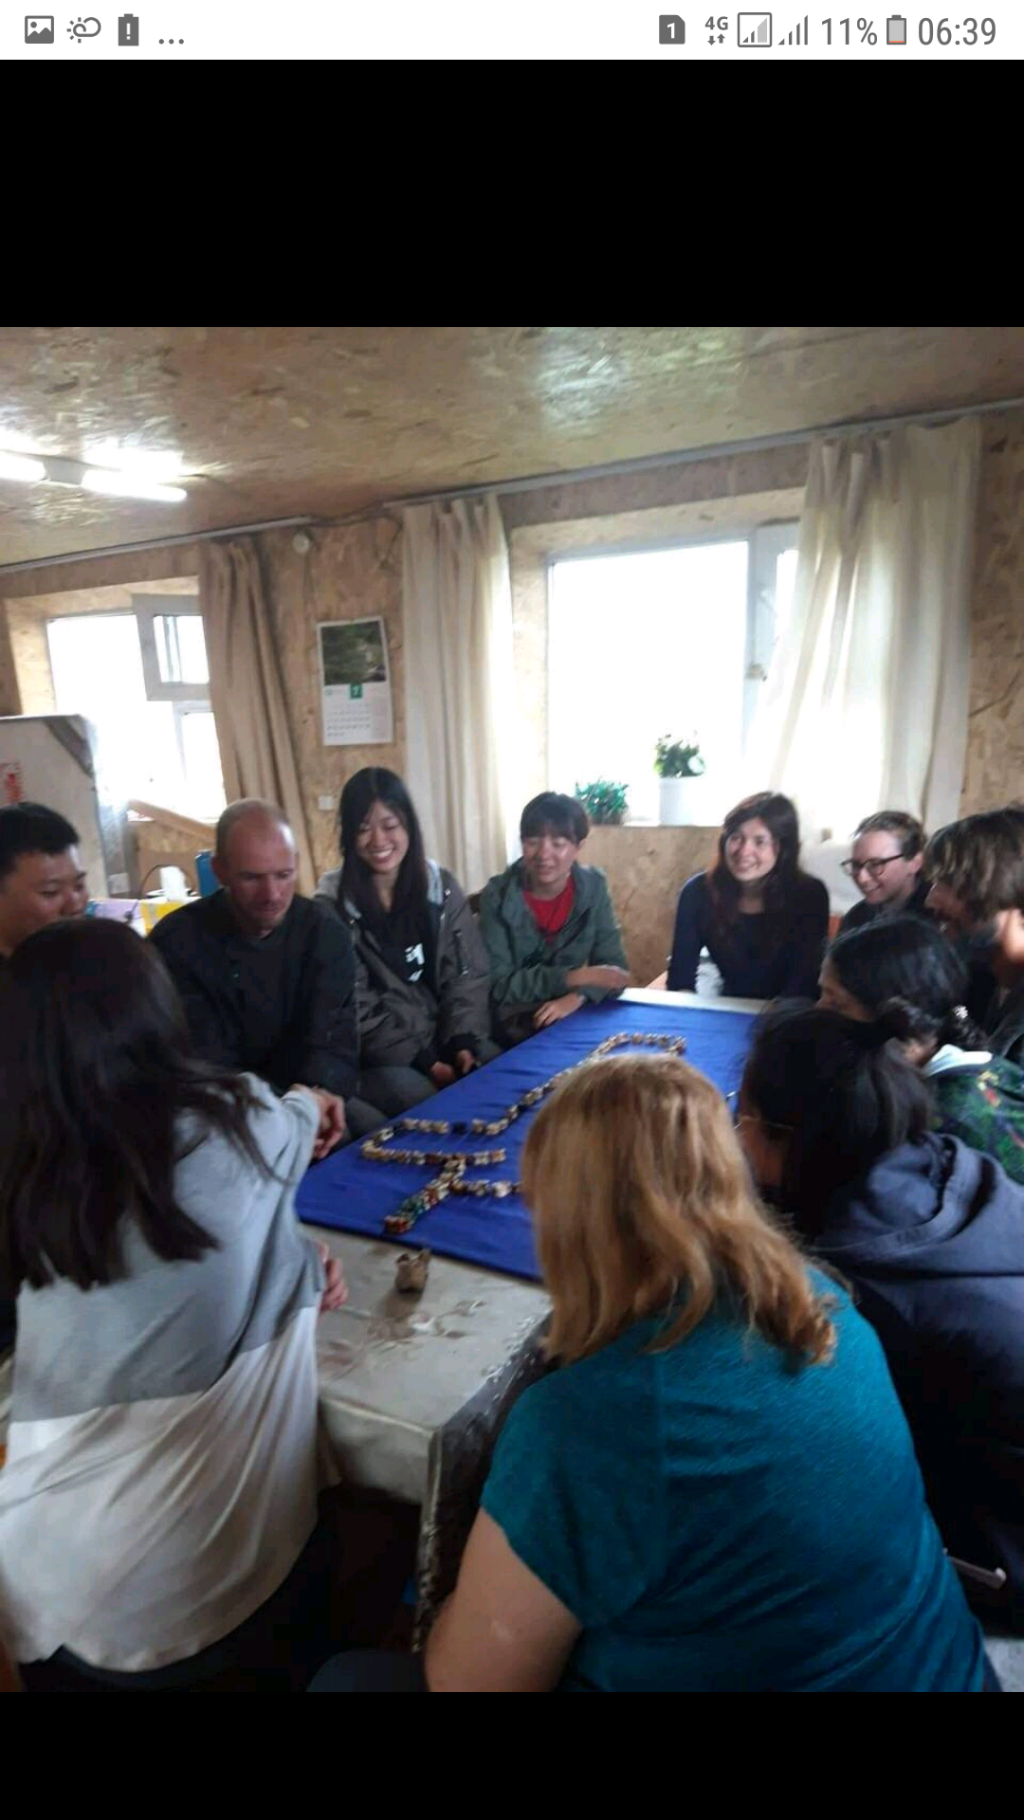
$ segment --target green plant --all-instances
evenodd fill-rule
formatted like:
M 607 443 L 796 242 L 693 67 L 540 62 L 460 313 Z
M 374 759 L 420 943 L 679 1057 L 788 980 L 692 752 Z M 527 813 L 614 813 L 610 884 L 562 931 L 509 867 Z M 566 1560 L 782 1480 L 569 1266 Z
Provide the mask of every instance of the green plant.
M 674 740 L 668 734 L 658 739 L 655 750 L 655 770 L 660 778 L 696 777 L 702 775 L 706 768 L 695 732 L 689 742 Z
M 581 786 L 576 785 L 574 794 L 584 807 L 591 822 L 596 825 L 618 825 L 623 822 L 627 808 L 627 786 L 601 779 Z

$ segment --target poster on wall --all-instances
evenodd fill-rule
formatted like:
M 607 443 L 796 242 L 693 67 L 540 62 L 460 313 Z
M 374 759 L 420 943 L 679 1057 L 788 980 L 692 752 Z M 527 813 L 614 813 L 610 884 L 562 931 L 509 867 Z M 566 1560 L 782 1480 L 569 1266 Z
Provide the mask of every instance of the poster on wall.
M 382 617 L 318 624 L 324 745 L 390 744 L 393 737 L 392 697 L 385 628 Z
M 24 793 L 22 767 L 19 761 L 0 762 L 0 806 L 12 806 L 24 800 Z

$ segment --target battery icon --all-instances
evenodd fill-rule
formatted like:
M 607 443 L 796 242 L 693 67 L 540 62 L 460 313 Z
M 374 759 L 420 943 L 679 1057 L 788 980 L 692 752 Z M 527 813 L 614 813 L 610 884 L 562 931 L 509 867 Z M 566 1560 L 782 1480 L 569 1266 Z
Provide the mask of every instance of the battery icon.
M 895 15 L 888 18 L 886 24 L 886 45 L 906 45 L 906 30 L 907 22 L 905 17 Z

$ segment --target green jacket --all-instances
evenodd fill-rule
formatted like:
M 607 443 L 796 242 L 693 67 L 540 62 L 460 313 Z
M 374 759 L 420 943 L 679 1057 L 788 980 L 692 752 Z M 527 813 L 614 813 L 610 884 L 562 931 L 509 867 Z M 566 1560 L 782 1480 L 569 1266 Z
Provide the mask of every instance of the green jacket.
M 573 866 L 574 904 L 566 925 L 549 942 L 538 929 L 523 895 L 523 863 L 518 860 L 503 873 L 490 879 L 482 894 L 480 908 L 481 928 L 490 961 L 492 999 L 499 1025 L 507 1029 L 539 1006 L 570 991 L 565 974 L 583 966 L 602 965 L 628 967 L 604 872 L 596 868 L 577 864 Z M 594 988 L 580 988 L 583 998 L 596 1002 L 613 995 Z
M 951 1047 L 939 1051 L 925 1070 L 934 1093 L 939 1128 L 957 1137 L 971 1148 L 991 1154 L 1013 1180 L 1024 1183 L 1024 1074 L 1018 1066 L 1003 1057 L 963 1054 Z

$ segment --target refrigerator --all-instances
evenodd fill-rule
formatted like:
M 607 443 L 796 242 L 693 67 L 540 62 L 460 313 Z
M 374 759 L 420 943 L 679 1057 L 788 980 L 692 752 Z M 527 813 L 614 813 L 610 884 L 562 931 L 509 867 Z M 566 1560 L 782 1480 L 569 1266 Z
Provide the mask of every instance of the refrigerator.
M 138 882 L 133 879 L 134 861 L 130 856 L 126 804 L 119 802 L 106 785 L 92 724 L 79 715 L 55 715 L 0 717 L 0 806 L 23 801 L 38 802 L 62 814 L 78 830 L 82 858 L 93 899 L 129 894 Z

